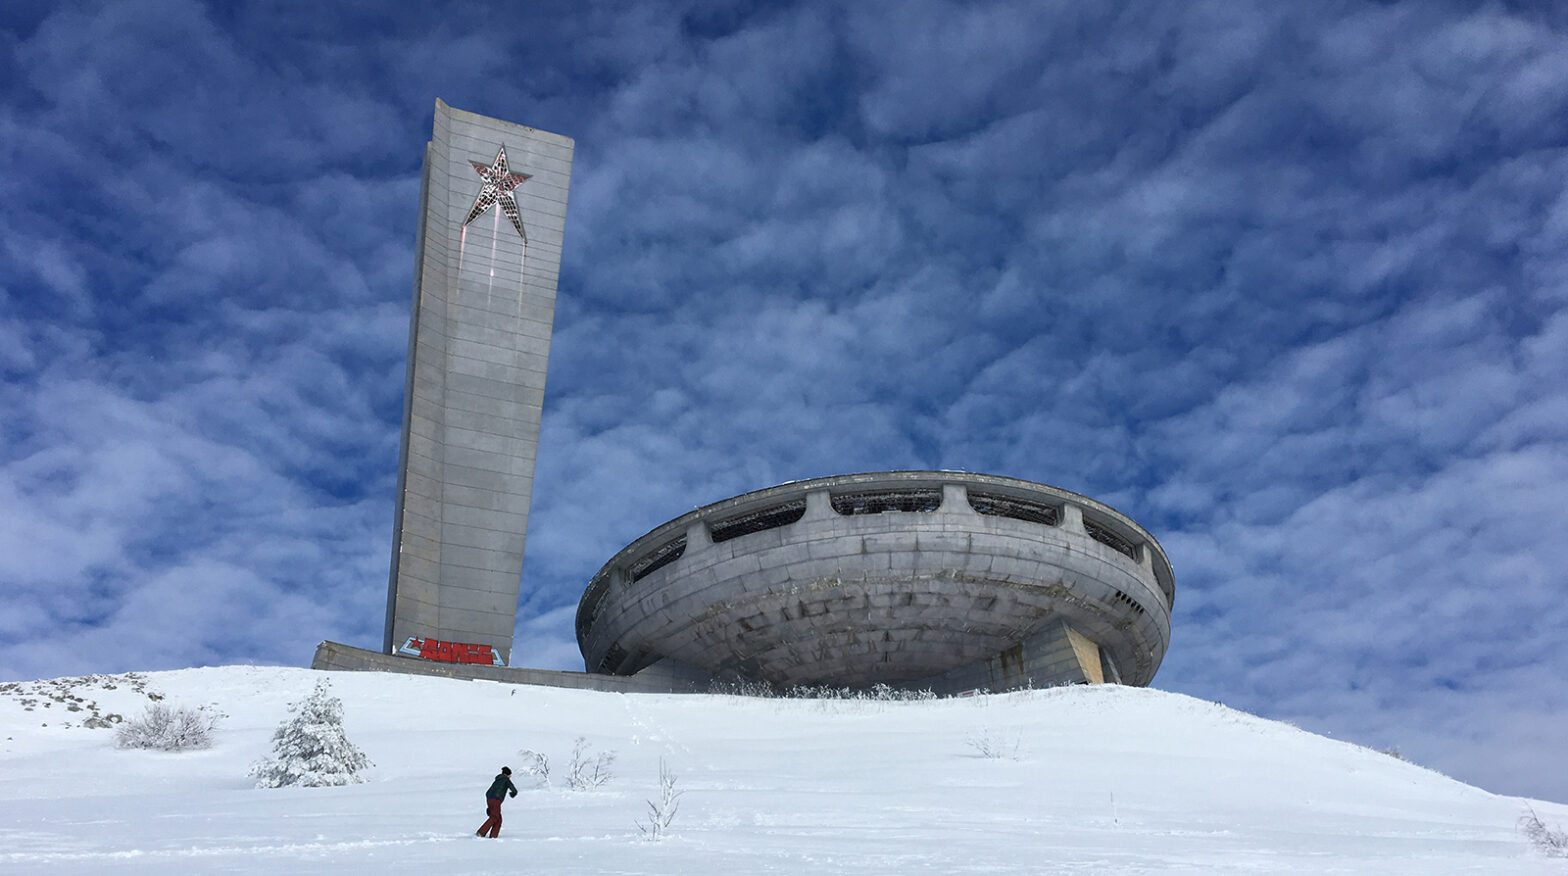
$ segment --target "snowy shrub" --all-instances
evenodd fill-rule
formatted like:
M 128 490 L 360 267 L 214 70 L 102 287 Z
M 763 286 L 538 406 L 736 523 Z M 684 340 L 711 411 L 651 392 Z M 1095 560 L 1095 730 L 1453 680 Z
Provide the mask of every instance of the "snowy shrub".
M 1527 813 L 1519 818 L 1520 828 L 1527 838 L 1538 850 L 1551 857 L 1568 857 L 1568 833 L 1548 827 L 1538 816 L 1532 808 L 1528 808 Z
M 676 778 L 669 770 L 665 762 L 661 757 L 660 764 L 660 795 L 658 800 L 647 800 L 648 808 L 647 822 L 637 824 L 641 835 L 649 841 L 658 841 L 668 834 L 669 829 L 675 818 L 678 808 L 678 801 L 684 792 L 675 790 Z
M 927 701 L 936 699 L 935 693 L 929 689 L 913 690 L 894 688 L 886 684 L 880 683 L 865 692 L 866 698 L 878 701 L 905 702 L 918 701 Z
M 323 679 L 306 699 L 289 706 L 292 717 L 281 724 L 272 735 L 275 759 L 256 762 L 248 774 L 258 778 L 257 788 L 296 786 L 311 787 L 344 785 L 365 781 L 357 773 L 373 765 L 364 753 L 346 739 L 342 724 L 342 700 L 329 694 L 329 683 Z
M 616 756 L 614 751 L 605 752 L 594 755 L 589 753 L 590 745 L 585 737 L 578 737 L 575 743 L 569 768 L 567 781 L 570 788 L 575 791 L 594 789 L 605 784 L 613 778 L 612 766 Z
M 212 732 L 218 719 L 204 710 L 171 706 L 160 701 L 149 705 L 141 716 L 121 722 L 116 730 L 116 743 L 119 748 L 132 749 L 151 749 L 167 751 L 184 751 L 210 748 L 212 741 Z
M 709 693 L 717 695 L 726 695 L 761 698 L 773 698 L 779 696 L 777 689 L 765 682 L 739 681 L 724 681 L 714 680 L 709 683 Z
M 709 693 L 750 697 L 865 702 L 904 702 L 936 700 L 936 695 L 930 690 L 907 690 L 880 683 L 868 688 L 835 687 L 823 685 L 798 685 L 783 690 L 761 681 L 745 681 L 725 682 L 715 681 L 710 684 Z
M 879 683 L 870 688 L 860 689 L 845 687 L 815 686 L 800 686 L 792 687 L 783 694 L 787 698 L 860 702 L 906 702 L 936 700 L 935 694 L 929 690 L 921 690 L 915 691 L 892 687 L 883 683 Z
M 548 759 L 544 754 L 528 749 L 522 749 L 518 753 L 522 760 L 522 764 L 517 771 L 522 775 L 533 777 L 539 787 L 547 787 L 549 783 L 549 764 Z
M 1016 734 L 1009 736 L 985 727 L 976 734 L 972 735 L 965 740 L 967 746 L 977 752 L 981 757 L 993 759 L 1017 759 L 1021 740 Z

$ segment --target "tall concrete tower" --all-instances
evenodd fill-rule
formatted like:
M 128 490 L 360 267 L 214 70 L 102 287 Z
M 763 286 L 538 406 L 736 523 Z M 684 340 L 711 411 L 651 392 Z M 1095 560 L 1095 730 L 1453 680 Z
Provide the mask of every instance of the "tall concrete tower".
M 486 663 L 510 661 L 550 342 L 574 143 L 569 138 L 455 109 L 436 101 L 433 136 L 425 153 L 384 651 Z

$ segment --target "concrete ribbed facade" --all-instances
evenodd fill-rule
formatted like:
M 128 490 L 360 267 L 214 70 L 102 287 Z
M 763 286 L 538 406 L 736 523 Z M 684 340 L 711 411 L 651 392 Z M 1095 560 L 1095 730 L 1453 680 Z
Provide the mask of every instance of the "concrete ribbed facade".
M 411 637 L 492 647 L 504 663 L 510 658 L 552 326 L 574 144 L 569 138 L 454 109 L 437 100 L 432 139 L 426 149 L 421 195 L 421 214 L 384 648 L 390 654 Z
M 765 681 L 774 685 L 897 686 L 930 688 L 939 693 L 1077 682 L 1149 684 L 1169 645 L 1173 579 L 1167 558 L 1155 539 L 1125 515 L 1084 496 L 1028 481 L 956 472 L 881 472 L 794 482 L 705 506 L 657 528 L 618 553 L 592 580 L 578 607 L 577 632 L 587 671 L 627 676 L 645 673 L 669 678 Z

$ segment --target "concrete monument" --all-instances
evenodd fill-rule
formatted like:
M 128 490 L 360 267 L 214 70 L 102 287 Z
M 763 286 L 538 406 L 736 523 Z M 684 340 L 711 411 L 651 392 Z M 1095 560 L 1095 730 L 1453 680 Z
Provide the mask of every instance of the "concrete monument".
M 716 682 L 863 687 L 884 684 L 946 694 L 1070 683 L 1149 684 L 1169 646 L 1175 587 L 1170 563 L 1156 539 L 1128 516 L 1083 495 L 1023 480 L 962 472 L 892 471 L 816 478 L 751 492 L 696 509 L 654 529 L 619 552 L 593 577 L 579 603 L 576 629 L 586 673 L 512 667 L 510 663 L 573 148 L 567 138 L 449 108 L 437 101 L 434 135 L 426 151 L 387 623 L 382 653 L 323 641 L 312 664 L 317 668 L 405 672 L 622 691 L 702 691 Z
M 425 151 L 392 557 L 383 651 L 456 662 L 502 665 L 510 661 L 545 382 L 574 144 L 569 138 L 451 108 L 437 100 L 433 135 Z

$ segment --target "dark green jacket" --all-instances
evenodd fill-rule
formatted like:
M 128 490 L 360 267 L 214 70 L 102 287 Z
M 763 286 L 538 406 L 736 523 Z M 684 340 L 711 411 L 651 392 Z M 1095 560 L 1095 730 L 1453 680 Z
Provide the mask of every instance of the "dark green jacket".
M 487 799 L 502 799 L 508 791 L 515 797 L 517 793 L 517 789 L 510 779 L 506 774 L 502 773 L 497 775 L 494 781 L 486 793 Z

